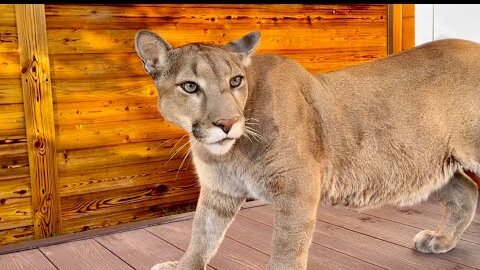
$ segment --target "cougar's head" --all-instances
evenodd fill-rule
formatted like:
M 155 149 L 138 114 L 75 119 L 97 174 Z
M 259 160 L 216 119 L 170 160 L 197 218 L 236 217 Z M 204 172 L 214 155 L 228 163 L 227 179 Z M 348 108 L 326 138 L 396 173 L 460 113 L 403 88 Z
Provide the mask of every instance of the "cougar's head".
M 146 72 L 151 75 L 158 91 L 158 108 L 164 118 L 182 128 L 190 134 L 192 139 L 200 143 L 212 154 L 221 155 L 227 153 L 235 143 L 245 132 L 245 124 L 244 109 L 246 104 L 248 92 L 245 69 L 250 61 L 250 56 L 258 45 L 260 36 L 258 32 L 253 32 L 239 39 L 222 46 L 193 43 L 175 49 L 159 36 L 150 31 L 142 30 L 136 34 L 135 46 L 138 54 L 143 62 Z

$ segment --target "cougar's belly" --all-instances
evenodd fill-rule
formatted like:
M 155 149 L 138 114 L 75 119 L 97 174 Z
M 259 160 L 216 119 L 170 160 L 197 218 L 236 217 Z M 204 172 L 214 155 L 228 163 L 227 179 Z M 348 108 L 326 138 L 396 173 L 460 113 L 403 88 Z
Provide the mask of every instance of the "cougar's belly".
M 327 205 L 342 206 L 360 208 L 371 208 L 383 206 L 388 204 L 402 206 L 412 205 L 428 199 L 431 193 L 445 185 L 453 175 L 455 171 L 459 169 L 459 165 L 454 163 L 440 165 L 427 168 L 412 168 L 409 170 L 394 169 L 382 171 L 349 170 L 335 172 L 325 176 L 323 180 L 321 198 L 321 203 Z

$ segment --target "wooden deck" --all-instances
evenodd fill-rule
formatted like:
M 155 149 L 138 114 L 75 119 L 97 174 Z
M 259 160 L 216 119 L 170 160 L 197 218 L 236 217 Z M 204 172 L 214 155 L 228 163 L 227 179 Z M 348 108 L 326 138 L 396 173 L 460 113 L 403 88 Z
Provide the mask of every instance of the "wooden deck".
M 419 253 L 412 249 L 412 239 L 419 230 L 426 228 L 434 228 L 441 219 L 442 207 L 432 203 L 426 203 L 410 208 L 398 208 L 388 207 L 380 209 L 361 211 L 347 209 L 320 207 L 313 242 L 310 252 L 308 269 L 433 269 L 480 269 L 480 216 L 477 209 L 477 216 L 455 249 L 445 254 L 437 255 Z M 190 239 L 191 219 L 75 241 L 7 254 L 0 256 L 0 269 L 11 270 L 41 269 L 90 270 L 149 269 L 156 263 L 171 260 L 177 260 L 186 248 Z M 270 206 L 259 206 L 242 209 L 228 232 L 218 252 L 209 265 L 209 269 L 243 270 L 248 269 L 264 269 L 268 261 L 271 248 L 272 224 L 272 210 Z

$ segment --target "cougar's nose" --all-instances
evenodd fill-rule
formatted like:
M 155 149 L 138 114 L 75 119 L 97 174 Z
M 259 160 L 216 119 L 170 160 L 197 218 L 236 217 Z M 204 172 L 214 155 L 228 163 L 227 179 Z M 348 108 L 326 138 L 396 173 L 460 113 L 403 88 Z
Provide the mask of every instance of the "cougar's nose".
M 228 133 L 233 125 L 233 124 L 237 122 L 240 118 L 241 117 L 237 116 L 229 119 L 222 119 L 218 120 L 213 123 L 214 125 L 221 128 L 224 132 L 228 134 Z

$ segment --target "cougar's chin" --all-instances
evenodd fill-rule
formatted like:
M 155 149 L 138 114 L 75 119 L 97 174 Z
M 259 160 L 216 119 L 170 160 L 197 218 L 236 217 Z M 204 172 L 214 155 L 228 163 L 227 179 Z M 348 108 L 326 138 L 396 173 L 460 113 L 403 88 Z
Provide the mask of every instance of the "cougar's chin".
M 211 153 L 215 155 L 222 155 L 227 153 L 232 147 L 236 140 L 237 139 L 231 138 L 226 138 L 214 143 L 208 143 L 204 144 L 205 148 Z

